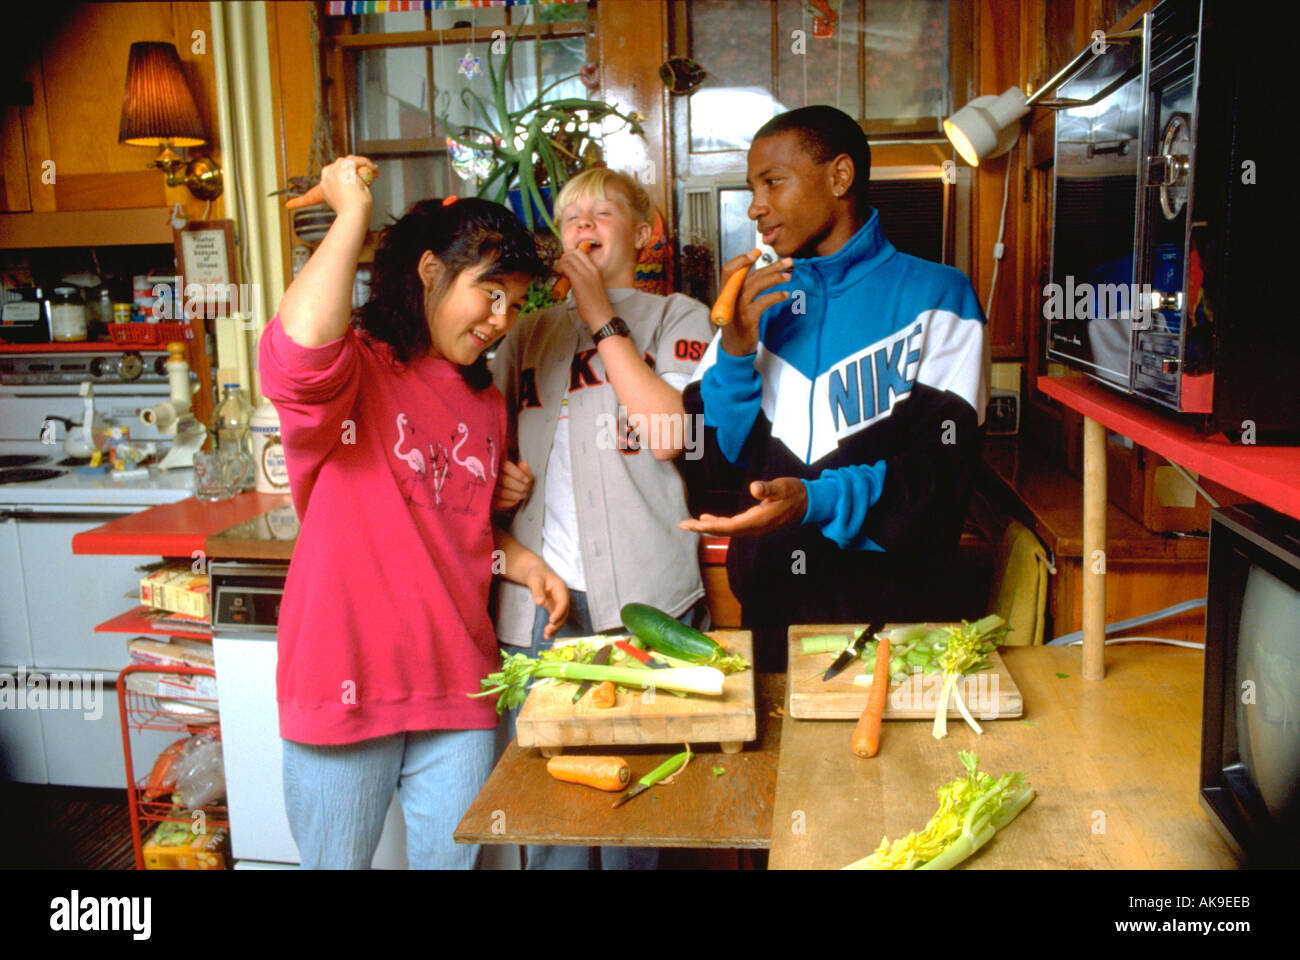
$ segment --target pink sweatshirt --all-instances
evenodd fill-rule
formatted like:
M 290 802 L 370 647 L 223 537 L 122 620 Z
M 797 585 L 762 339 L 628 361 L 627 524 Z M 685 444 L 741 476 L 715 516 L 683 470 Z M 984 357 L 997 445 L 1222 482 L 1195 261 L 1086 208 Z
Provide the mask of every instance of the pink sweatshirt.
M 493 545 L 489 508 L 503 453 L 505 403 L 495 386 L 474 393 L 451 362 L 423 356 L 404 368 L 393 365 L 389 347 L 351 328 L 341 339 L 311 349 L 296 344 L 287 336 L 277 315 L 261 336 L 259 361 L 262 389 L 279 413 L 292 494 L 301 525 L 289 570 L 279 621 L 277 687 L 281 736 L 313 745 L 350 743 L 403 731 L 492 728 L 498 723 L 491 698 L 471 700 L 465 694 L 480 691 L 480 680 L 500 665 L 489 607 Z

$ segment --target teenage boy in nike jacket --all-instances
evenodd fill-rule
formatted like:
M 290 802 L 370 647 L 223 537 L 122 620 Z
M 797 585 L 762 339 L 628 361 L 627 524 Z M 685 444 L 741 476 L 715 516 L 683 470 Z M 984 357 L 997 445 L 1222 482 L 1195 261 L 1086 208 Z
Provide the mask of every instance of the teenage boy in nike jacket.
M 754 631 L 759 669 L 785 669 L 788 625 L 798 623 L 936 620 L 972 613 L 953 609 L 951 575 L 982 442 L 989 364 L 987 325 L 970 282 L 959 270 L 900 253 L 888 242 L 868 201 L 870 154 L 865 135 L 851 118 L 831 106 L 812 106 L 779 115 L 758 130 L 748 154 L 748 182 L 755 195 L 748 214 L 781 260 L 751 273 L 743 284 L 734 321 L 716 335 L 684 394 L 686 410 L 704 413 L 706 469 L 713 479 L 740 469 L 757 504 L 729 519 L 707 515 L 681 523 L 684 529 L 732 537 L 727 564 L 731 587 L 742 603 L 744 625 Z M 756 257 L 747 254 L 724 265 L 723 275 L 750 268 Z

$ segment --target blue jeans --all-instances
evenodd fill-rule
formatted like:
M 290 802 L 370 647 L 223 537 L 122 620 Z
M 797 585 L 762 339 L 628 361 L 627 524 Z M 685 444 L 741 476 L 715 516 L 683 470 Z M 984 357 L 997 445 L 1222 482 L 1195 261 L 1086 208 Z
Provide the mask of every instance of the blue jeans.
M 401 733 L 344 745 L 321 746 L 283 740 L 283 779 L 287 817 L 305 869 L 370 869 L 393 793 L 397 789 L 406 824 L 408 861 L 411 869 L 473 869 L 480 846 L 455 844 L 453 831 L 492 771 L 494 760 L 494 730 L 438 730 Z
M 532 636 L 532 647 L 528 653 L 533 656 L 552 647 L 554 640 L 568 637 L 592 635 L 594 631 L 585 592 L 570 590 L 570 608 L 568 618 L 553 638 L 544 638 L 544 631 L 549 620 L 549 613 L 545 607 L 537 607 Z M 588 847 L 528 845 L 526 869 L 588 869 L 590 852 Z M 632 869 L 657 869 L 660 851 L 656 848 L 627 847 L 600 847 L 599 851 L 602 870 Z M 683 623 L 705 631 L 709 625 L 709 613 L 702 599 L 678 618 Z M 517 710 L 508 711 L 509 740 L 514 738 Z

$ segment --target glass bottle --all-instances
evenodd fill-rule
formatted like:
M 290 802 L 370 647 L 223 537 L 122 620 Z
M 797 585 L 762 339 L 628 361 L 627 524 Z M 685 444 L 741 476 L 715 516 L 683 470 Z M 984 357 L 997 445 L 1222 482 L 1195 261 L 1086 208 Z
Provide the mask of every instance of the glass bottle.
M 254 409 L 238 382 L 238 373 L 233 370 L 220 370 L 219 377 L 222 387 L 222 394 L 209 426 L 214 443 L 214 449 L 219 451 L 236 450 L 252 457 L 252 444 L 251 421 Z M 252 475 L 250 470 L 249 478 L 251 483 Z

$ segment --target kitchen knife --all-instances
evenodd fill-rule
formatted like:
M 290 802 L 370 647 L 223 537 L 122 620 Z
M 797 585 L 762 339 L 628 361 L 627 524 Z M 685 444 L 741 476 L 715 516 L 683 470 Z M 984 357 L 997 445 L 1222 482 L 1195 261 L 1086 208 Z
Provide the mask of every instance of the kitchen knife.
M 592 661 L 592 665 L 607 665 L 611 652 L 611 648 L 608 644 L 598 649 L 595 654 Z M 580 684 L 578 689 L 573 698 L 572 702 L 576 704 L 594 684 L 594 681 L 586 680 Z
M 641 778 L 635 786 L 612 804 L 612 809 L 620 806 L 657 783 L 680 770 L 691 756 L 690 749 L 675 755 Z
M 615 641 L 614 646 L 618 647 L 621 651 L 639 661 L 644 665 L 654 669 L 670 669 L 669 665 L 653 659 L 646 651 L 640 650 L 625 641 Z
M 863 631 L 856 638 L 848 647 L 838 655 L 823 675 L 823 682 L 829 681 L 841 672 L 854 660 L 860 656 L 862 650 L 865 646 L 883 626 L 882 621 L 874 621 Z

